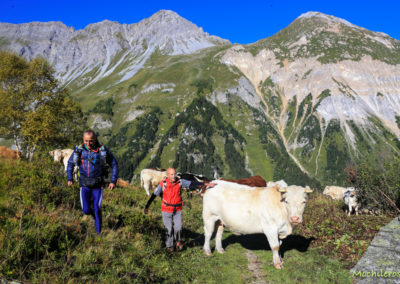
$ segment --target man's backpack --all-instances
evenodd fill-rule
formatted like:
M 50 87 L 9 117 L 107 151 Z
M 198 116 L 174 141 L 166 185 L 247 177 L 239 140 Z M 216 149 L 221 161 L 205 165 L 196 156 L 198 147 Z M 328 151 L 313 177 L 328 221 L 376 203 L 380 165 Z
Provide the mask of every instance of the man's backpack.
M 107 152 L 105 147 L 101 145 L 99 148 L 100 157 L 101 165 L 103 168 L 103 173 L 106 178 L 108 175 L 107 156 Z M 76 146 L 73 154 L 73 162 L 75 166 L 79 167 L 79 162 L 81 159 L 84 144 L 82 144 Z

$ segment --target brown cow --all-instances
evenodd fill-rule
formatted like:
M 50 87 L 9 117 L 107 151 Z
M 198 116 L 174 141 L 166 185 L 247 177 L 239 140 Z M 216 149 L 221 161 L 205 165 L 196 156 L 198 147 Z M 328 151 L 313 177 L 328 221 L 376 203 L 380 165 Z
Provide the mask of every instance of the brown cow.
M 4 146 L 0 146 L 0 158 L 11 159 L 13 159 L 14 160 L 19 158 L 18 152 L 16 150 L 12 150 L 11 148 Z
M 235 183 L 240 184 L 246 185 L 254 187 L 266 187 L 267 185 L 266 181 L 260 176 L 251 176 L 253 177 L 238 179 L 237 180 L 231 179 L 227 179 L 223 178 L 219 179 L 222 180 Z
M 220 178 L 220 180 L 226 181 L 239 184 L 246 185 L 253 187 L 266 187 L 267 185 L 266 181 L 260 176 L 251 176 L 253 177 L 239 179 L 233 180 L 235 179 L 230 179 Z M 206 186 L 203 186 L 200 195 L 202 196 L 204 195 L 206 188 Z
M 121 180 L 123 179 L 118 179 L 116 185 L 118 187 L 128 187 L 129 185 L 129 181 Z

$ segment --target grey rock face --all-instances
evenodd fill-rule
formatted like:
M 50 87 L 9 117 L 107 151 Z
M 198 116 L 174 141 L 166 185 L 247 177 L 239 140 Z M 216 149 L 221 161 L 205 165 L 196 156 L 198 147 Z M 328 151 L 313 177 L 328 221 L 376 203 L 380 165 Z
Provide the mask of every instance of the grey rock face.
M 224 103 L 224 104 L 228 102 L 228 98 L 227 94 L 235 95 L 241 98 L 245 102 L 252 107 L 258 109 L 262 110 L 262 101 L 258 96 L 252 84 L 244 77 L 240 77 L 237 81 L 237 86 L 227 89 L 223 91 L 215 91 L 211 96 L 211 101 L 215 106 L 217 102 L 220 103 Z
M 248 78 L 259 97 L 263 98 L 259 84 L 269 78 L 273 83 L 275 88 L 279 90 L 289 102 L 296 95 L 298 104 L 311 92 L 313 99 L 313 104 L 317 103 L 319 95 L 325 90 L 330 90 L 331 96 L 323 99 L 317 110 L 318 114 L 326 120 L 339 119 L 343 125 L 346 120 L 353 120 L 360 124 L 368 124 L 368 118 L 372 115 L 378 118 L 391 132 L 400 138 L 400 130 L 396 123 L 396 116 L 400 116 L 400 65 L 390 65 L 386 63 L 374 60 L 368 56 L 362 58 L 358 62 L 347 60 L 335 63 L 322 64 L 314 58 L 306 59 L 301 59 L 291 62 L 286 61 L 284 66 L 280 66 L 279 60 L 271 50 L 263 49 L 255 56 L 239 46 L 234 46 L 226 52 L 220 61 L 230 66 L 235 66 Z M 283 118 L 287 109 L 283 108 L 278 118 Z M 279 122 L 284 125 L 284 121 Z
M 376 235 L 367 251 L 353 269 L 349 270 L 352 276 L 358 276 L 356 283 L 400 283 L 400 223 L 397 217 L 387 225 L 381 228 L 378 234 Z
M 101 115 L 95 115 L 91 128 L 98 129 L 103 129 L 110 128 L 112 127 L 112 123 L 110 120 L 106 119 L 105 121 Z
M 124 80 L 128 79 L 138 71 L 148 57 L 157 49 L 162 53 L 174 55 L 181 54 L 189 54 L 204 48 L 222 44 L 229 44 L 229 41 L 210 35 L 200 28 L 171 11 L 162 10 L 147 19 L 135 24 L 122 24 L 106 20 L 99 23 L 91 24 L 82 30 L 76 30 L 59 22 L 15 24 L 0 23 L 0 49 L 13 51 L 29 59 L 39 56 L 46 58 L 54 67 L 59 77 L 63 82 L 68 83 L 92 71 L 97 70 L 83 83 L 88 84 L 113 73 L 118 66 L 125 66 L 120 72 L 120 79 Z

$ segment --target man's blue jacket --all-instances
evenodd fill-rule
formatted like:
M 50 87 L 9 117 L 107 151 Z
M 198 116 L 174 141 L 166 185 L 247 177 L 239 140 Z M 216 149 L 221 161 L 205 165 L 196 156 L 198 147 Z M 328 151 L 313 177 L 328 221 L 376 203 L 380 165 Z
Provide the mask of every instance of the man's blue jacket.
M 80 174 L 81 176 L 89 178 L 94 178 L 104 176 L 104 167 L 103 169 L 100 153 L 100 146 L 90 150 L 88 150 L 85 145 L 82 150 L 80 159 L 78 163 Z M 115 158 L 105 146 L 104 148 L 107 154 L 106 155 L 106 161 L 112 168 L 112 173 L 110 182 L 116 184 L 118 177 L 118 164 Z M 68 160 L 67 173 L 67 181 L 73 181 L 73 174 L 74 164 L 73 160 L 74 152 Z M 74 150 L 75 151 L 77 150 L 78 146 Z

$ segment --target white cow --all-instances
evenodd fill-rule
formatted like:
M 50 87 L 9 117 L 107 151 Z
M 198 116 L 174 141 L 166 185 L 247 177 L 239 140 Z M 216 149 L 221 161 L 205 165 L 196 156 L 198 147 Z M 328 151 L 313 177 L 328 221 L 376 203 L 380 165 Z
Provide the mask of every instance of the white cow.
M 344 188 L 346 187 L 332 186 L 326 186 L 323 192 L 323 194 L 331 197 L 332 199 L 337 200 L 342 200 L 346 191 L 350 189 L 350 190 L 354 190 L 354 188 L 352 187 Z
M 344 195 L 343 199 L 345 204 L 348 206 L 348 210 L 346 208 L 346 212 L 347 210 L 348 212 L 348 216 L 350 216 L 354 208 L 356 214 L 358 217 L 358 205 L 356 192 L 353 187 L 352 190 L 350 189 L 345 192 Z
M 306 194 L 313 191 L 307 186 L 306 188 L 292 185 L 286 188 L 281 188 L 277 185 L 272 187 L 251 187 L 234 183 L 219 180 L 211 182 L 218 183 L 215 187 L 207 189 L 203 199 L 203 214 L 205 238 L 204 250 L 207 255 L 211 255 L 210 244 L 210 239 L 214 230 L 215 222 L 219 221 L 216 237 L 216 250 L 220 253 L 224 252 L 221 241 L 222 240 L 223 226 L 227 226 L 235 234 L 244 234 L 265 233 L 273 253 L 273 259 L 274 267 L 279 269 L 283 266 L 279 254 L 280 239 L 284 238 L 292 233 L 292 226 L 301 223 L 306 201 Z
M 74 150 L 72 149 L 55 149 L 57 150 L 50 151 L 49 154 L 54 157 L 54 162 L 62 162 L 64 165 L 65 172 L 67 171 L 68 163 L 68 161 L 71 155 L 73 154 Z M 78 167 L 74 167 L 74 177 L 76 181 L 77 179 Z
M 147 195 L 149 196 L 150 194 L 150 190 L 153 190 L 167 175 L 167 171 L 163 170 L 147 169 L 143 169 L 141 172 L 140 177 L 141 181 L 141 185 L 145 190 Z

